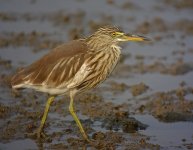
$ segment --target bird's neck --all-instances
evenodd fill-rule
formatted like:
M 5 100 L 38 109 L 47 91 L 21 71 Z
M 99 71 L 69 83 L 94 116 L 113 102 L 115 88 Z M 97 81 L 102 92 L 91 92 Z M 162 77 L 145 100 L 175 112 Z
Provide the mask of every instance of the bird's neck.
M 111 53 L 118 59 L 119 59 L 121 52 L 121 46 L 120 48 L 117 44 L 113 44 L 112 46 L 111 44 Z
M 96 39 L 98 40 L 97 42 L 94 40 L 97 40 L 93 38 L 89 38 L 89 40 L 86 40 L 87 45 L 89 49 L 89 50 L 96 51 L 101 51 L 106 52 L 115 51 L 120 52 L 121 48 L 121 47 L 118 46 L 118 43 L 114 42 L 115 43 L 111 42 L 106 42 L 102 40 L 104 39 Z
M 112 48 L 113 50 L 121 53 L 121 47 L 116 44 L 112 44 L 111 46 L 111 50 Z

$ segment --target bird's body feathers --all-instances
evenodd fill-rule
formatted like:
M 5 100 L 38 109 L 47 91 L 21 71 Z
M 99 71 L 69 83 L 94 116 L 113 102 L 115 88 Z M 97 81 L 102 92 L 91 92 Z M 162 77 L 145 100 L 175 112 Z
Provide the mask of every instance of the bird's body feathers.
M 60 95 L 72 90 L 81 91 L 95 87 L 99 83 L 105 80 L 107 76 L 111 73 L 117 63 L 120 53 L 120 48 L 112 45 L 109 51 L 105 51 L 102 49 L 96 50 L 92 50 L 86 43 L 83 38 L 82 40 L 75 40 L 62 45 L 54 49 L 46 55 L 39 60 L 27 67 L 18 72 L 12 79 L 12 88 L 31 88 L 39 91 L 48 93 L 52 95 Z M 101 63 L 103 64 L 101 67 Z

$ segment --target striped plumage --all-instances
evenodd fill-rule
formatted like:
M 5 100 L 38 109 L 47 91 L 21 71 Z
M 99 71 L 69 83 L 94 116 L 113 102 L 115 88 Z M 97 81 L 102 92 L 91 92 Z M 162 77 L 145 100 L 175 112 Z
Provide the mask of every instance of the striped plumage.
M 106 79 L 108 75 L 112 72 L 118 61 L 121 53 L 118 43 L 125 41 L 133 40 L 138 41 L 142 41 L 147 40 L 145 37 L 128 34 L 126 34 L 115 27 L 105 27 L 97 30 L 94 34 L 87 38 L 83 39 L 75 40 L 59 46 L 54 49 L 37 61 L 29 66 L 19 71 L 12 79 L 11 83 L 13 88 L 30 88 L 34 89 L 38 91 L 49 93 L 52 97 L 48 99 L 43 118 L 40 127 L 37 132 L 38 139 L 39 137 L 40 139 L 49 108 L 50 104 L 57 95 L 69 94 L 71 99 L 69 109 L 79 128 L 84 138 L 88 140 L 87 136 L 78 118 L 74 112 L 73 105 L 73 100 L 76 93 L 84 91 L 90 89 L 94 87 Z

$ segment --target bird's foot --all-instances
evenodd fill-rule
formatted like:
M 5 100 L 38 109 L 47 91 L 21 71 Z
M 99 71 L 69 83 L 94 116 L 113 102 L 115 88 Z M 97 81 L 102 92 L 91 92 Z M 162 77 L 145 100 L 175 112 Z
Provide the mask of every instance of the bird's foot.
M 90 143 L 92 141 L 88 138 L 84 138 L 84 139 L 86 143 Z
M 51 139 L 42 131 L 36 130 L 38 131 L 34 131 L 36 132 L 26 134 L 26 136 L 33 139 L 37 139 L 39 141 L 50 141 Z
M 88 136 L 85 132 L 82 133 L 83 139 L 84 139 L 86 143 L 90 143 L 91 141 Z

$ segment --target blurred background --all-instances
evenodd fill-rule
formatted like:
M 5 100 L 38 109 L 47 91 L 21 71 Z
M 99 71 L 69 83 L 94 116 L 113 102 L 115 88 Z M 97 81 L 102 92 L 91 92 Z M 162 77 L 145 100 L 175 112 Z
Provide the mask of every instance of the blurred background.
M 81 149 L 85 148 L 90 149 L 161 149 L 165 150 L 172 149 L 193 149 L 193 42 L 193 0 L 161 0 L 157 1 L 151 0 L 69 0 L 0 0 L 0 117 L 0 149 Z M 118 26 L 126 32 L 143 35 L 152 39 L 151 43 L 127 43 L 122 46 L 122 57 L 118 66 L 108 80 L 94 90 L 87 92 L 76 97 L 76 111 L 91 138 L 96 140 L 97 145 L 87 145 L 81 141 L 81 136 L 73 120 L 68 111 L 68 97 L 60 97 L 53 103 L 45 130 L 52 140 L 42 143 L 38 143 L 33 139 L 27 138 L 24 134 L 33 132 L 38 127 L 45 105 L 46 94 L 36 92 L 29 90 L 15 92 L 11 90 L 10 83 L 10 79 L 17 69 L 24 67 L 39 59 L 42 56 L 58 45 L 67 41 L 85 37 L 90 35 L 100 27 L 106 25 Z

